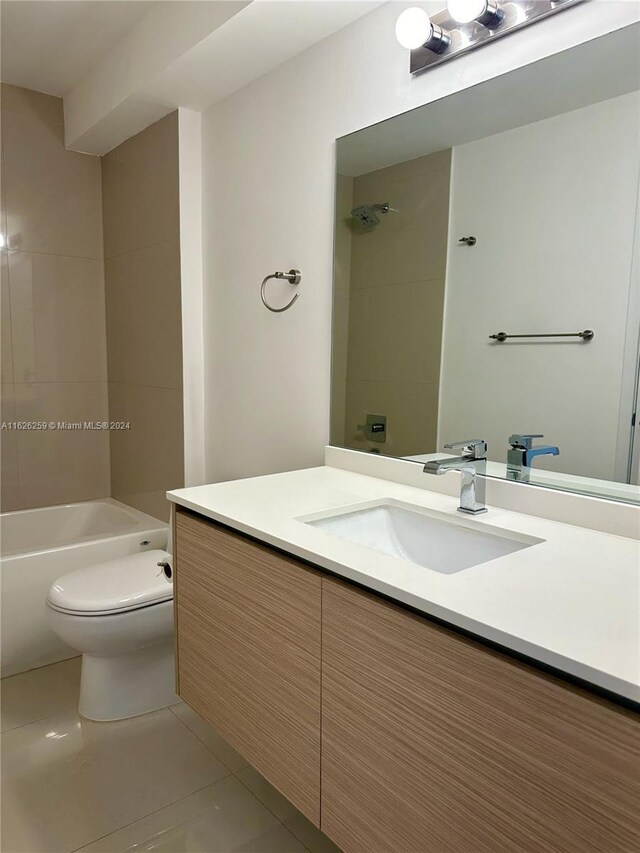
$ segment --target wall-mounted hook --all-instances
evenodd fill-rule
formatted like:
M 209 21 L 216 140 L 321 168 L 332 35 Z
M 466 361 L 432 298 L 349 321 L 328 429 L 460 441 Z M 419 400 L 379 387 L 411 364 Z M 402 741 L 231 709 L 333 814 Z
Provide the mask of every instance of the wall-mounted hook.
M 459 239 L 459 243 L 461 243 L 465 244 L 470 247 L 475 246 L 477 241 L 475 236 L 466 236 L 468 237 L 463 237 Z

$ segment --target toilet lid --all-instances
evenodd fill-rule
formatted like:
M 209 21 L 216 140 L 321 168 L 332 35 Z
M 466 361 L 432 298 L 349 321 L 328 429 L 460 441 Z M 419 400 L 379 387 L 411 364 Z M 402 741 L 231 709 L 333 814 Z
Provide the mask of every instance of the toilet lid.
M 58 578 L 50 588 L 48 602 L 53 609 L 86 616 L 112 614 L 136 609 L 173 599 L 173 585 L 156 563 L 170 556 L 164 550 L 149 550 L 124 557 L 104 562 L 70 572 Z

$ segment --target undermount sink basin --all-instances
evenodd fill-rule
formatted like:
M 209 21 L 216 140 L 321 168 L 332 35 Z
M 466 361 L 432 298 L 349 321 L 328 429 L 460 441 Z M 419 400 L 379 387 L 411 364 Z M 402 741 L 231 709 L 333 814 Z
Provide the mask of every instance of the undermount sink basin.
M 394 500 L 381 500 L 353 506 L 298 519 L 326 532 L 385 554 L 401 558 L 440 573 L 451 574 L 530 547 L 545 540 L 494 527 L 487 529 L 486 525 L 462 518 L 454 520 L 446 514 L 404 504 Z

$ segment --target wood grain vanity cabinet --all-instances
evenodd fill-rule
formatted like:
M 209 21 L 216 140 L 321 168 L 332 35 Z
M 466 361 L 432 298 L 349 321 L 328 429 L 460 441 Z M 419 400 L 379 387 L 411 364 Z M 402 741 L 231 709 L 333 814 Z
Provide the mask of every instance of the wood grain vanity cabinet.
M 638 715 L 478 641 L 328 575 L 221 526 L 179 509 L 176 515 L 176 599 L 178 686 L 181 697 L 205 718 L 286 796 L 347 853 L 640 853 L 640 764 Z
M 339 581 L 323 579 L 322 829 L 348 853 L 636 853 L 640 848 L 640 763 L 637 715 L 439 625 Z
M 178 692 L 182 698 L 213 725 L 239 752 L 317 826 L 320 818 L 320 687 L 321 575 L 294 560 L 191 514 L 176 512 L 176 608 Z

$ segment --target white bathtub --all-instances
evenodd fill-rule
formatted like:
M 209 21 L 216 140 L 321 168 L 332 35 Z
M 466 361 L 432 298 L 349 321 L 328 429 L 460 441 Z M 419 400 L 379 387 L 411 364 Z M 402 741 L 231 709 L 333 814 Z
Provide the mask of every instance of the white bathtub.
M 94 501 L 0 514 L 1 595 L 2 677 L 74 656 L 78 653 L 61 642 L 47 626 L 46 599 L 52 581 L 66 572 L 96 563 L 145 550 L 166 547 L 168 527 L 165 523 L 112 499 Z

